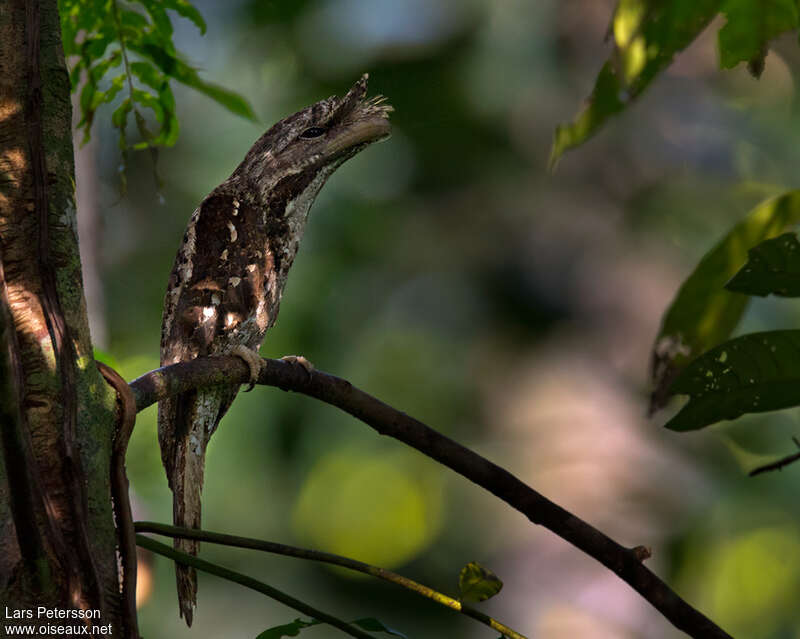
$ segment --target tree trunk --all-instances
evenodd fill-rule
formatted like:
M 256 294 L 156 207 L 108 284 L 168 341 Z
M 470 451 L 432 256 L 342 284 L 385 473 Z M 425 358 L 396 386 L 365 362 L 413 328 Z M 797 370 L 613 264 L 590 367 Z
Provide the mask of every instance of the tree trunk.
M 19 621 L 37 626 L 36 634 L 48 633 L 41 624 L 82 626 L 88 621 L 76 611 L 92 611 L 92 625 L 112 625 L 107 634 L 129 636 L 136 631 L 125 627 L 117 558 L 118 535 L 115 529 L 110 488 L 112 449 L 115 426 L 115 394 L 100 375 L 94 363 L 82 285 L 74 197 L 74 175 L 69 81 L 62 49 L 57 0 L 5 0 L 0 6 L 0 404 L 0 597 L 6 610 L 0 610 L 5 625 Z

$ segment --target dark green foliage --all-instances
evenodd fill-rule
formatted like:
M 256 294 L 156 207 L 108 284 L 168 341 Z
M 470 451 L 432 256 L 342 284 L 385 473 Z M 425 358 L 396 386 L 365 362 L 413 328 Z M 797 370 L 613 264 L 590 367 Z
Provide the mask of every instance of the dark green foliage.
M 315 621 L 305 621 L 299 618 L 289 624 L 285 624 L 268 629 L 259 634 L 255 639 L 280 639 L 283 637 L 291 637 L 298 636 L 302 629 L 317 625 L 321 622 Z
M 255 639 L 280 639 L 283 637 L 291 637 L 298 636 L 303 629 L 321 624 L 322 622 L 314 620 L 310 621 L 305 621 L 298 618 L 294 622 L 271 628 L 266 630 L 258 635 Z M 364 618 L 349 622 L 353 625 L 370 632 L 380 632 L 405 639 L 406 635 L 389 628 L 375 618 Z
M 798 27 L 798 8 L 796 0 L 725 0 L 722 10 L 728 20 L 720 30 L 718 36 L 721 68 L 731 68 L 742 62 L 747 62 L 757 77 L 763 68 L 768 42 L 782 33 Z
M 712 349 L 689 364 L 672 386 L 671 393 L 690 395 L 690 401 L 665 425 L 671 429 L 681 431 L 695 430 L 722 420 L 734 419 L 746 413 L 755 413 L 787 408 L 800 404 L 800 330 L 785 330 L 750 334 L 731 340 Z
M 731 68 L 745 61 L 753 75 L 760 76 L 770 41 L 780 34 L 798 28 L 798 8 L 796 0 L 619 0 L 607 36 L 613 41 L 613 50 L 598 75 L 587 106 L 573 122 L 556 127 L 550 162 L 553 168 L 564 152 L 585 142 L 611 117 L 628 107 L 672 61 L 675 55 L 690 45 L 719 12 L 728 19 L 717 35 L 721 68 Z
M 460 594 L 459 598 L 463 601 L 484 601 L 498 594 L 502 588 L 503 582 L 499 579 L 495 573 L 476 562 L 469 562 L 464 566 L 460 572 L 458 585 Z
M 195 69 L 182 60 L 173 43 L 173 28 L 168 9 L 192 21 L 203 34 L 207 26 L 197 9 L 186 0 L 60 0 L 59 5 L 65 54 L 71 66 L 70 77 L 74 92 L 85 78 L 80 97 L 81 118 L 78 127 L 84 131 L 84 142 L 88 140 L 96 111 L 100 105 L 115 102 L 121 91 L 128 94 L 116 107 L 112 116 L 112 125 L 120 132 L 120 145 L 124 152 L 129 146 L 125 133 L 129 116 L 132 112 L 141 140 L 131 147 L 136 149 L 172 146 L 177 139 L 179 128 L 170 81 L 176 80 L 203 93 L 238 115 L 255 121 L 255 116 L 249 104 L 239 95 L 202 80 Z M 157 131 L 150 132 L 141 108 L 151 111 L 157 123 Z
M 765 296 L 771 294 L 784 297 L 800 297 L 800 243 L 794 233 L 787 233 L 778 237 L 767 240 L 748 251 L 748 261 L 725 286 L 728 290 L 752 295 Z
M 757 206 L 705 255 L 683 284 L 666 312 L 653 349 L 653 411 L 663 406 L 671 382 L 687 363 L 708 349 L 727 339 L 738 324 L 749 302 L 748 296 L 724 290 L 725 284 L 745 262 L 748 250 L 765 239 L 776 236 L 800 221 L 800 191 L 791 191 L 781 196 L 771 199 Z

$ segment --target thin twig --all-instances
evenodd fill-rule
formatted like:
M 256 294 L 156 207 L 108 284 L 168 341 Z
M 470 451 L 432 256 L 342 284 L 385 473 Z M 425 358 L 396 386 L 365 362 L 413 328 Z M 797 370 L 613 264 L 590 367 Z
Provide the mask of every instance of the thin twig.
M 784 467 L 800 459 L 800 452 L 798 452 L 784 457 L 774 462 L 757 467 L 748 474 L 752 477 L 764 473 L 776 470 L 780 471 Z M 792 439 L 796 446 L 800 449 L 800 442 L 797 438 L 793 436 Z
M 321 611 L 262 582 L 242 574 L 176 550 L 173 548 L 142 535 L 136 534 L 136 545 L 171 559 L 177 562 L 239 584 L 264 594 L 319 621 L 329 624 L 358 639 L 374 639 L 374 636 L 332 615 Z
M 511 473 L 429 427 L 356 388 L 346 380 L 287 361 L 267 359 L 257 383 L 303 393 L 335 406 L 359 419 L 380 433 L 400 440 L 486 489 L 525 515 L 531 521 L 547 528 L 610 569 L 639 593 L 677 628 L 697 639 L 731 638 L 731 636 L 682 599 L 640 561 L 640 553 L 623 546 L 587 523 L 526 485 Z M 131 382 L 138 411 L 163 398 L 195 388 L 223 384 L 241 384 L 249 381 L 249 370 L 241 358 L 234 356 L 201 357 L 152 371 Z
M 229 546 L 245 548 L 331 564 L 367 574 L 390 582 L 412 591 L 437 603 L 473 618 L 498 631 L 510 639 L 527 639 L 525 636 L 487 615 L 427 586 L 421 584 L 394 572 L 353 559 L 330 553 L 272 542 L 200 530 L 167 525 L 154 522 L 134 522 L 134 528 L 138 533 L 147 532 L 176 538 L 185 538 Z

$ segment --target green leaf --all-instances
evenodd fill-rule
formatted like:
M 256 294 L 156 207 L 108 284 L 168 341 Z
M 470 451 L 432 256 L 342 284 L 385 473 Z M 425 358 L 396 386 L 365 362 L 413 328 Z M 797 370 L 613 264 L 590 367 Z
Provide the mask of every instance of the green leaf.
M 121 54 L 121 50 L 114 50 L 108 58 L 97 63 L 89 69 L 90 80 L 95 83 L 99 83 L 108 71 L 112 68 L 120 65 L 122 60 Z
M 81 54 L 86 60 L 91 61 L 97 60 L 104 55 L 106 49 L 113 41 L 113 37 L 109 34 L 103 34 L 93 37 L 87 37 L 80 47 Z
M 151 64 L 147 62 L 137 62 L 130 63 L 130 67 L 131 71 L 140 81 L 158 91 L 162 89 L 163 85 L 168 82 L 165 76 L 161 73 Z
M 670 393 L 690 395 L 690 401 L 666 424 L 667 428 L 678 431 L 695 430 L 722 420 L 734 419 L 746 413 L 758 413 L 791 407 L 800 404 L 800 330 L 782 330 L 745 335 L 719 345 L 690 363 L 670 388 Z
M 283 637 L 291 637 L 298 636 L 302 629 L 320 624 L 321 622 L 314 620 L 306 622 L 298 618 L 294 622 L 271 628 L 264 631 L 257 636 L 256 639 L 279 639 Z
M 173 27 L 170 19 L 166 12 L 165 7 L 160 0 L 137 0 L 141 5 L 145 7 L 148 13 L 152 19 L 156 30 L 163 39 L 170 40 L 173 33 Z
M 382 632 L 394 636 L 400 637 L 404 639 L 408 639 L 406 635 L 396 630 L 390 628 L 386 626 L 376 618 L 361 618 L 363 619 L 358 619 L 351 622 L 352 624 L 360 627 L 365 630 L 372 632 Z
M 84 143 L 88 141 L 91 128 L 98 107 L 115 99 L 126 83 L 117 78 L 113 79 L 109 88 L 100 90 L 108 70 L 123 62 L 121 50 L 127 50 L 126 71 L 152 91 L 137 86 L 114 112 L 111 122 L 120 132 L 119 145 L 126 152 L 129 148 L 125 135 L 129 113 L 134 112 L 137 127 L 143 139 L 131 148 L 138 149 L 148 148 L 155 154 L 155 147 L 175 145 L 180 130 L 170 80 L 175 79 L 210 97 L 236 114 L 255 121 L 255 114 L 246 100 L 236 93 L 201 79 L 197 71 L 182 61 L 173 43 L 172 11 L 190 20 L 205 34 L 206 24 L 200 12 L 187 0 L 130 0 L 124 3 L 113 0 L 58 0 L 64 52 L 73 59 L 77 58 L 70 70 L 70 80 L 73 91 L 77 91 L 85 70 L 86 81 L 80 96 L 81 118 L 78 127 L 84 131 Z M 161 126 L 156 132 L 150 133 L 136 103 L 152 110 Z M 107 47 L 114 45 L 114 50 L 106 56 Z
M 190 20 L 195 24 L 202 34 L 205 34 L 207 28 L 206 23 L 199 11 L 195 7 L 185 0 L 164 0 L 164 6 L 168 9 L 174 10 L 181 16 Z
M 93 111 L 91 111 L 91 104 L 92 104 L 95 91 L 95 85 L 89 82 L 87 82 L 82 89 L 80 94 L 79 103 L 83 116 L 81 120 L 78 124 L 79 127 L 85 123 L 87 123 L 90 127 L 93 117 Z
M 665 314 L 652 351 L 652 380 L 654 389 L 651 396 L 650 413 L 654 412 L 664 406 L 668 398 L 671 383 L 688 363 L 703 352 L 727 339 L 738 324 L 749 302 L 748 296 L 723 289 L 726 283 L 746 261 L 748 249 L 765 240 L 785 232 L 787 228 L 800 222 L 800 190 L 794 190 L 759 204 L 704 256 L 680 288 Z
M 303 629 L 323 623 L 317 620 L 305 621 L 297 618 L 294 622 L 268 629 L 258 635 L 255 639 L 280 639 L 283 637 L 291 637 L 298 636 Z M 377 619 L 373 618 L 363 618 L 349 622 L 353 625 L 358 626 L 365 630 L 372 632 L 380 632 L 407 639 L 406 635 L 389 628 Z
M 620 0 L 614 13 L 609 36 L 613 38 L 613 51 L 599 73 L 587 106 L 571 123 L 559 125 L 556 129 L 550 157 L 550 168 L 553 169 L 564 152 L 585 142 L 612 116 L 620 112 L 635 100 L 659 73 L 670 64 L 675 54 L 687 47 L 717 14 L 722 0 Z
M 132 102 L 130 98 L 125 98 L 115 110 L 112 115 L 112 123 L 114 127 L 124 129 L 127 122 L 127 117 L 132 108 Z
M 460 570 L 458 586 L 460 594 L 461 601 L 484 601 L 494 596 L 501 590 L 503 583 L 492 571 L 482 566 L 476 562 L 469 562 Z
M 756 70 L 763 69 L 763 59 L 766 53 L 768 42 L 782 33 L 798 27 L 798 11 L 797 0 L 725 0 L 721 9 L 728 20 L 718 33 L 718 40 L 720 55 L 720 64 L 722 68 L 732 68 L 742 61 L 756 65 Z
M 800 297 L 800 243 L 794 233 L 787 233 L 763 242 L 748 251 L 748 261 L 725 286 L 728 290 L 752 295 L 765 296 L 771 294 L 784 297 Z
M 109 103 L 113 101 L 116 96 L 123 88 L 125 81 L 125 75 L 119 75 L 112 80 L 109 89 L 104 92 L 99 92 L 95 93 L 95 97 L 92 106 L 95 110 L 101 103 Z
M 119 13 L 121 25 L 126 29 L 127 33 L 134 35 L 145 30 L 150 26 L 146 16 L 134 11 L 122 9 Z
M 134 101 L 153 111 L 158 122 L 164 122 L 164 111 L 158 98 L 147 92 L 139 89 L 134 89 L 132 96 Z
M 212 99 L 233 113 L 254 122 L 259 121 L 247 100 L 235 92 L 226 89 L 218 85 L 200 80 L 199 76 L 194 82 L 187 82 L 181 81 L 191 86 Z
M 149 40 L 136 47 L 137 52 L 148 57 L 168 76 L 203 93 L 234 113 L 252 121 L 258 121 L 247 101 L 236 93 L 223 88 L 217 85 L 203 81 L 197 71 L 181 60 L 164 49 L 156 42 Z

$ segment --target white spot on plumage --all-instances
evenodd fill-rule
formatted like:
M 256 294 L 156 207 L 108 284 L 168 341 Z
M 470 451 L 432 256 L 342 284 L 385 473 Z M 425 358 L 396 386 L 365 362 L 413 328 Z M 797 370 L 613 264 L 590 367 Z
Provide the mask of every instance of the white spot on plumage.
M 236 287 L 240 284 L 242 278 L 238 277 L 234 277 L 236 276 L 229 278 L 229 284 L 235 288 Z
M 238 234 L 236 229 L 234 225 L 231 221 L 228 221 L 227 224 L 228 229 L 230 233 L 230 242 L 234 242 L 237 240 Z
M 239 200 L 235 199 L 233 201 L 233 216 L 238 216 L 240 204 Z
M 216 309 L 212 307 L 208 306 L 210 307 L 204 307 L 202 312 L 204 320 L 207 320 L 214 317 L 216 314 Z
M 230 328 L 236 324 L 237 322 L 237 315 L 230 312 L 226 314 L 225 322 L 225 326 L 226 328 Z
M 224 249 L 221 254 L 220 256 L 220 260 L 223 261 L 227 261 L 228 255 L 228 249 Z

